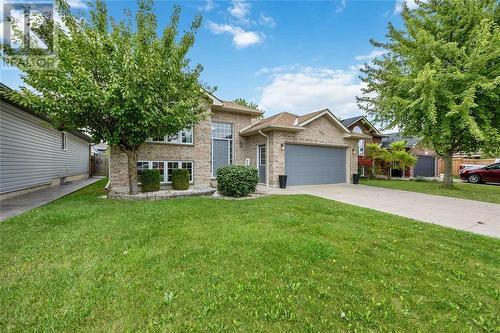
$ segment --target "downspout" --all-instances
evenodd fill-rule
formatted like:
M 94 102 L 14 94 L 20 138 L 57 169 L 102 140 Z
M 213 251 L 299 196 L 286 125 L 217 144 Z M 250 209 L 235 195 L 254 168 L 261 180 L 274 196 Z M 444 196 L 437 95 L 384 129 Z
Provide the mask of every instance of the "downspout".
M 266 138 L 266 187 L 269 187 L 269 171 L 268 173 L 269 167 L 269 137 L 265 134 L 259 129 L 258 131 L 259 133 L 260 134 Z M 259 163 L 258 160 L 257 163 Z

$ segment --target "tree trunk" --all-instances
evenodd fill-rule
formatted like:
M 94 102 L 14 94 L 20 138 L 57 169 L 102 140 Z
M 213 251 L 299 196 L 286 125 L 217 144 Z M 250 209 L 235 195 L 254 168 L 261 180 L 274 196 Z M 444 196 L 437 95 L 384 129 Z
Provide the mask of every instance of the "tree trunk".
M 443 185 L 447 187 L 452 187 L 453 185 L 452 163 L 453 152 L 449 152 L 443 157 L 444 161 L 444 172 Z
M 137 164 L 138 158 L 136 149 L 126 149 L 125 152 L 127 154 L 128 162 L 128 167 L 129 189 L 129 193 L 133 195 L 138 193 L 137 169 Z

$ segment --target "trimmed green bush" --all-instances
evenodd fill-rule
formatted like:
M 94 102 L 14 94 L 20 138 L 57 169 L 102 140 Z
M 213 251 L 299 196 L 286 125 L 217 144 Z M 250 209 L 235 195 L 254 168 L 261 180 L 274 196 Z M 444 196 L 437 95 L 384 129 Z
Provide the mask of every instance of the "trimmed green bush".
M 259 180 L 257 168 L 250 166 L 232 165 L 228 165 L 218 169 L 217 174 L 217 187 L 219 192 L 224 195 L 236 197 L 242 197 L 254 192 Z
M 174 190 L 187 190 L 189 187 L 189 173 L 188 169 L 174 169 L 172 172 L 172 186 Z
M 142 192 L 147 192 L 158 191 L 160 188 L 160 171 L 157 169 L 152 169 L 148 170 L 143 170 L 139 178 L 139 180 L 141 184 L 141 188 Z

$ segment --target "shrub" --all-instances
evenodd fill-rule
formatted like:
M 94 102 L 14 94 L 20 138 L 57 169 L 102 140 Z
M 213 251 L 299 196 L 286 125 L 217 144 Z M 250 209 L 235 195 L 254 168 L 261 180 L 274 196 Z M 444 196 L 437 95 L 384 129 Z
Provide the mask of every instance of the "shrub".
M 160 188 L 160 171 L 156 169 L 153 169 L 149 170 L 143 170 L 139 178 L 139 179 L 141 183 L 141 188 L 142 192 L 147 192 L 158 191 Z
M 189 173 L 188 169 L 174 169 L 172 172 L 172 186 L 174 190 L 187 190 L 189 187 Z
M 420 176 L 416 176 L 418 177 L 414 178 L 414 181 L 417 182 L 427 182 L 428 180 Z
M 254 192 L 259 180 L 257 168 L 250 166 L 232 165 L 228 165 L 218 169 L 217 174 L 217 186 L 220 193 L 224 195 L 236 197 L 242 197 Z

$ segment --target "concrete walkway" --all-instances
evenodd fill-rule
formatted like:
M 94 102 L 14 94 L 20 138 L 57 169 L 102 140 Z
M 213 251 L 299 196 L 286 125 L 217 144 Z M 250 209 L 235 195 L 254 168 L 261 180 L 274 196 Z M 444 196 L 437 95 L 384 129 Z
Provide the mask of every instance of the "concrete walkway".
M 80 189 L 96 182 L 103 177 L 95 177 L 76 181 L 73 181 L 65 185 L 53 186 L 47 187 L 39 190 L 24 194 L 8 199 L 0 201 L 0 222 L 8 218 L 25 212 L 50 202 Z
M 440 196 L 426 194 L 407 191 L 397 190 L 360 185 L 344 184 L 329 185 L 293 186 L 284 190 L 275 188 L 266 188 L 259 185 L 259 191 L 275 194 L 308 194 L 393 214 L 417 220 L 484 235 L 500 238 L 500 205 L 498 204 Z

